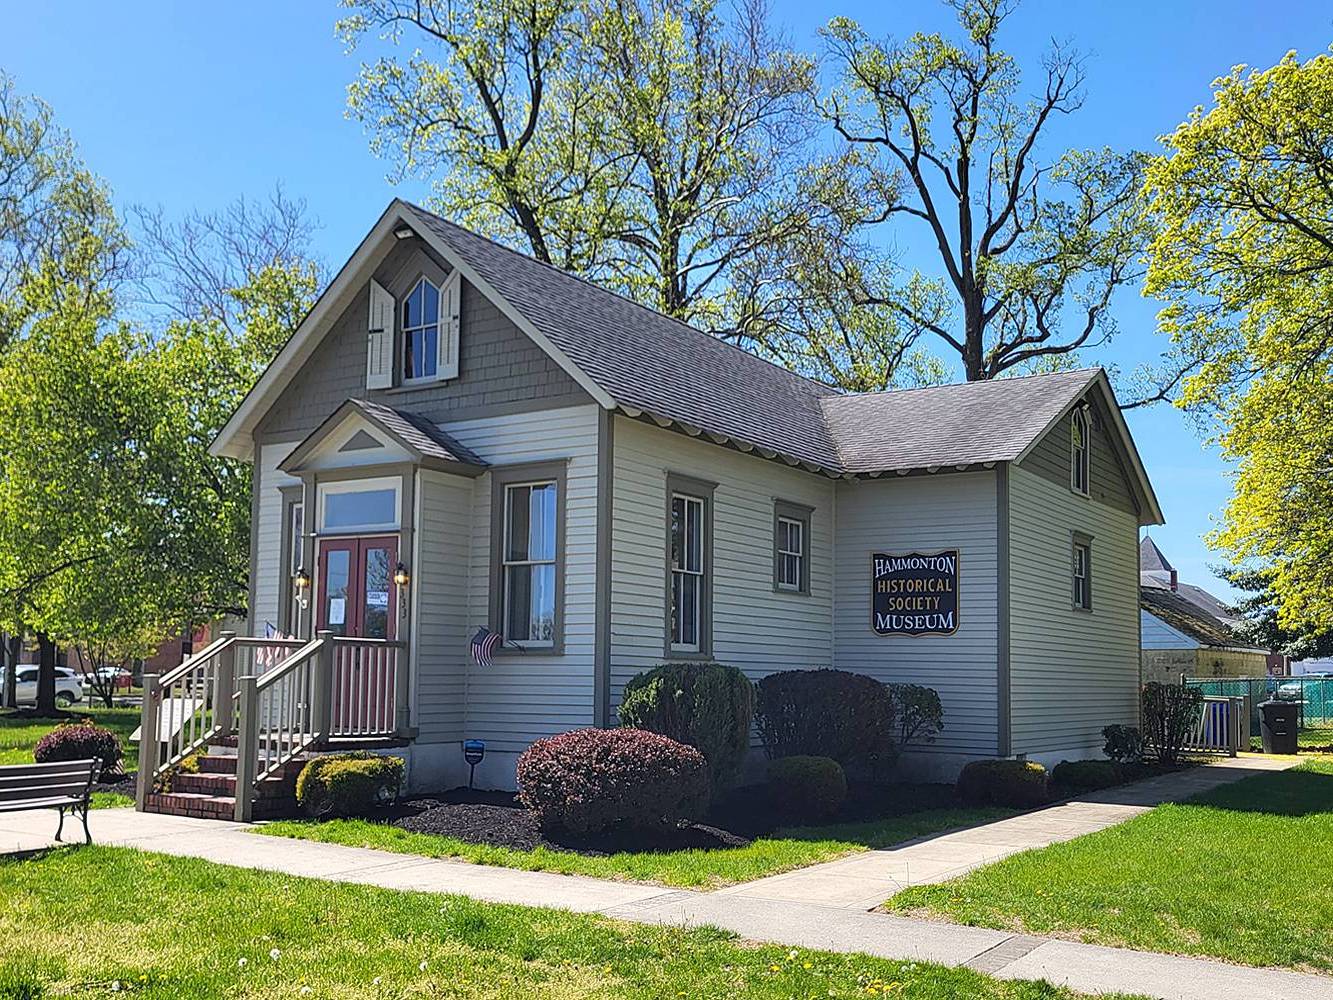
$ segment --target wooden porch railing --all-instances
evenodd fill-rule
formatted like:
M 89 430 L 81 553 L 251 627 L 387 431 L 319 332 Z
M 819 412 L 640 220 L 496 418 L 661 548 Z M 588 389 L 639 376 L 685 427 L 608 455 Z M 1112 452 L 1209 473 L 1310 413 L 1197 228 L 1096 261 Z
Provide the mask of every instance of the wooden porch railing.
M 331 739 L 406 736 L 409 727 L 407 659 L 403 642 L 336 636 L 324 630 L 311 640 L 251 638 L 224 632 L 218 640 L 163 676 L 145 675 L 137 801 L 140 810 L 160 778 L 194 752 L 235 731 L 237 735 L 236 820 L 249 820 L 256 786 L 307 749 Z
M 1249 715 L 1244 697 L 1205 696 L 1200 717 L 1187 743 L 1187 749 L 1215 753 L 1224 753 L 1234 757 L 1240 751 L 1249 749 Z

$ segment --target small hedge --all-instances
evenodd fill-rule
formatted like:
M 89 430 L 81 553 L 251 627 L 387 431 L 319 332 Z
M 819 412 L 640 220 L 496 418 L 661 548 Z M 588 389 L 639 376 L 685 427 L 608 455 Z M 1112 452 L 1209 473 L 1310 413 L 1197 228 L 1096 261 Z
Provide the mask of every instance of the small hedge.
M 520 755 L 517 765 L 520 801 L 535 813 L 543 829 L 578 834 L 596 833 L 617 827 L 646 828 L 671 826 L 701 817 L 709 800 L 709 767 L 701 751 L 664 736 L 639 729 L 583 729 L 538 740 Z
M 796 756 L 828 756 L 843 765 L 891 762 L 895 754 L 894 704 L 888 686 L 870 677 L 840 670 L 783 671 L 765 676 L 757 685 L 756 713 L 759 735 L 769 759 Z
M 784 812 L 805 819 L 823 819 L 835 815 L 846 799 L 848 787 L 844 770 L 838 762 L 829 757 L 801 755 L 775 759 L 769 762 L 767 772 L 768 787 L 774 802 Z
M 963 767 L 957 781 L 956 790 L 959 797 L 966 804 L 976 806 L 999 806 L 1029 808 L 1045 804 L 1048 800 L 1046 769 L 1036 762 L 1001 759 L 974 761 Z
M 699 749 L 709 764 L 711 793 L 716 796 L 735 783 L 748 749 L 754 697 L 752 684 L 740 670 L 720 663 L 667 663 L 633 677 L 625 687 L 618 715 L 622 726 L 650 731 Z
M 1125 779 L 1120 765 L 1111 760 L 1081 760 L 1079 761 L 1062 761 L 1050 773 L 1050 784 L 1065 793 L 1074 794 L 1102 789 L 1121 784 Z
M 86 720 L 61 725 L 42 736 L 34 747 L 34 758 L 37 763 L 90 759 L 100 759 L 102 778 L 119 776 L 124 755 L 118 738 L 114 732 Z
M 1105 741 L 1103 752 L 1111 760 L 1122 764 L 1139 762 L 1143 756 L 1143 735 L 1137 727 L 1121 725 L 1110 725 L 1103 728 L 1102 733 Z
M 404 777 L 404 761 L 397 757 L 380 755 L 364 751 L 319 756 L 307 763 L 298 776 L 296 784 L 296 800 L 309 815 L 319 817 L 352 816 L 366 813 L 393 800 L 397 795 Z

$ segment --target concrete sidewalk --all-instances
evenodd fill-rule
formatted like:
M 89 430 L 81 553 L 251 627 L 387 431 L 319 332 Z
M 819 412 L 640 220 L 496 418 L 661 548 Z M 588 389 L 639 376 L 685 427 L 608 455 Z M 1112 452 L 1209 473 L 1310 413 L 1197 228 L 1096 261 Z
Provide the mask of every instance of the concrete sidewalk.
M 749 938 L 800 947 L 965 966 L 1006 979 L 1044 979 L 1089 993 L 1126 992 L 1173 1000 L 1333 1000 L 1333 979 L 1278 970 L 1253 969 L 1210 961 L 1038 938 L 1001 931 L 909 919 L 813 901 L 759 897 L 732 891 L 703 893 L 537 872 L 528 872 L 280 838 L 262 838 L 243 825 L 117 810 L 94 811 L 91 823 L 96 842 L 314 878 L 417 891 L 460 894 L 483 900 L 603 914 L 630 921 L 677 926 L 713 925 Z M 0 815 L 0 852 L 37 849 L 52 844 L 53 812 Z M 1255 770 L 1248 766 L 1233 772 L 1229 781 Z M 1210 769 L 1208 780 L 1222 783 L 1223 774 Z M 1146 809 L 1140 802 L 1105 803 Z
M 1300 758 L 1245 755 L 1216 761 L 1200 767 L 1082 796 L 1064 803 L 981 826 L 931 836 L 719 890 L 720 894 L 760 899 L 805 902 L 863 910 L 874 908 L 906 887 L 947 881 L 1007 856 L 1098 831 L 1120 823 L 1165 802 L 1180 801 L 1259 772 L 1284 770 L 1299 764 Z

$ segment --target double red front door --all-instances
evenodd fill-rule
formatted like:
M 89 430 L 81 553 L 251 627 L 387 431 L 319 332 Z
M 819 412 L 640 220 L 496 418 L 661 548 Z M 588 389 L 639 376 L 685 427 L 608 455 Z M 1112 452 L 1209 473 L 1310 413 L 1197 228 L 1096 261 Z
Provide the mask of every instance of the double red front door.
M 319 545 L 319 605 L 316 628 L 329 630 L 339 635 L 396 640 L 397 598 L 393 581 L 394 569 L 397 563 L 397 538 L 392 536 L 321 539 Z

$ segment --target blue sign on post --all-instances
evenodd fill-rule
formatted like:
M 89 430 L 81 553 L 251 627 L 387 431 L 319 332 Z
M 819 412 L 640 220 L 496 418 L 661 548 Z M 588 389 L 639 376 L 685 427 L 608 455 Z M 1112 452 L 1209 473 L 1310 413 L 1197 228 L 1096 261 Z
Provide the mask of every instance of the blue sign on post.
M 469 790 L 474 789 L 475 767 L 484 759 L 485 751 L 484 741 L 473 739 L 463 741 L 463 752 L 465 760 L 470 765 Z

